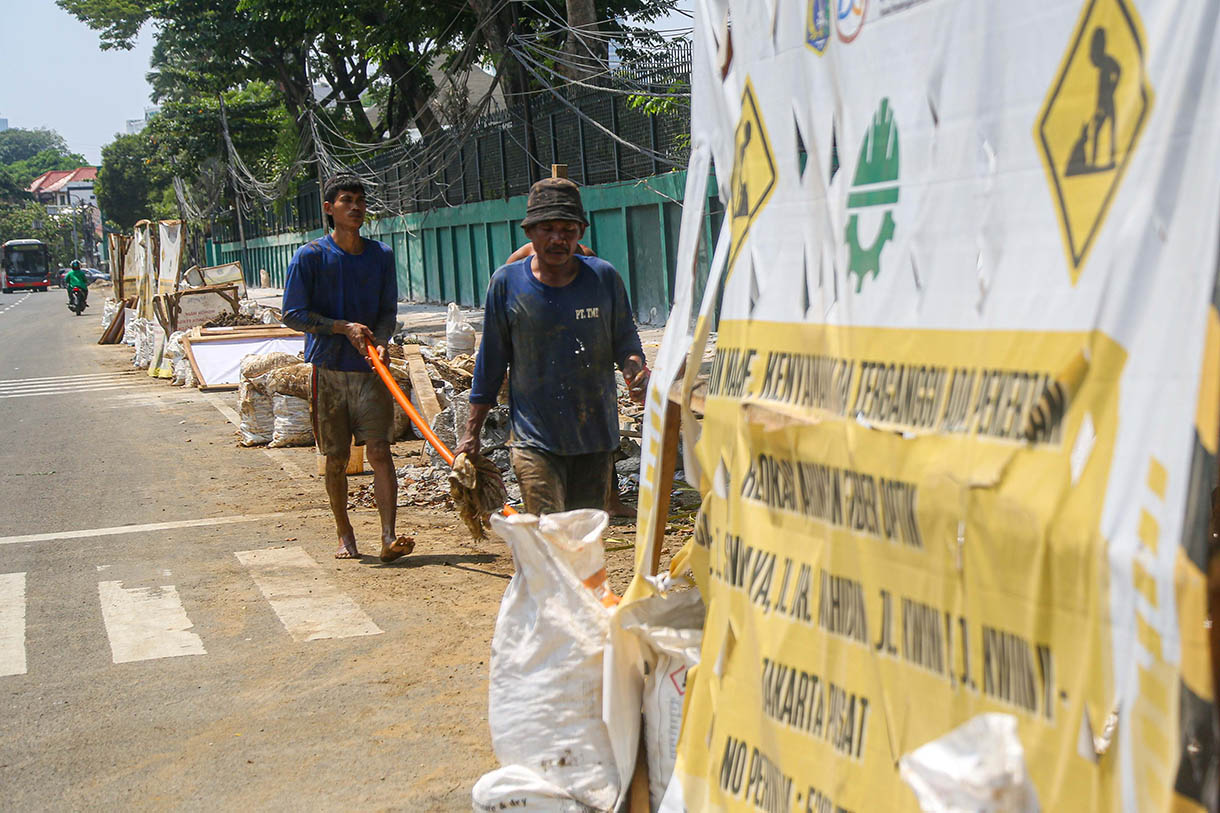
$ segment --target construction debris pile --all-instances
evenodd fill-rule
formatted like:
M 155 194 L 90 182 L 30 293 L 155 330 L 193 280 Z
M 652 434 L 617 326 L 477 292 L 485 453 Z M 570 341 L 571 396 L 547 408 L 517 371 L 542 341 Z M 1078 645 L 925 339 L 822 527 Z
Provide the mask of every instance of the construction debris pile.
M 242 312 L 237 313 L 222 313 L 206 322 L 203 327 L 209 328 L 258 325 L 265 324 L 261 318 Z M 245 301 L 241 304 L 245 307 Z M 251 303 L 257 307 L 257 303 Z
M 404 369 L 401 360 L 409 353 L 419 353 L 440 410 L 430 422 L 432 430 L 447 448 L 454 450 L 463 436 L 470 409 L 468 397 L 473 377 L 475 357 L 464 353 L 448 359 L 446 342 L 415 334 L 401 333 L 394 337 L 390 346 L 391 370 L 399 384 L 417 406 L 419 400 L 410 388 L 410 378 L 398 372 Z M 397 468 L 399 506 L 454 506 L 448 479 L 451 469 L 434 448 L 424 447 L 425 464 L 414 462 Z M 511 465 L 508 383 L 507 378 L 501 390 L 499 402 L 487 415 L 480 438 L 480 452 L 500 473 L 508 503 L 520 503 L 520 489 Z M 639 423 L 642 407 L 632 402 L 620 376 L 618 393 L 619 411 L 623 437 L 615 466 L 618 493 L 632 493 L 638 488 L 640 464 Z M 372 483 L 367 483 L 349 493 L 349 507 L 375 507 Z

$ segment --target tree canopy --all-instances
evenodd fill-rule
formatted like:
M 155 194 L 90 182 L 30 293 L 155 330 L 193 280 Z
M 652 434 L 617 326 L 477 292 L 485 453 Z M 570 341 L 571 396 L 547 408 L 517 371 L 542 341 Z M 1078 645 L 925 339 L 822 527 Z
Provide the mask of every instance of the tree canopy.
M 14 128 L 0 132 L 0 199 L 11 201 L 28 198 L 25 191 L 33 180 L 49 170 L 73 169 L 87 165 L 83 156 L 70 151 L 67 144 L 60 134 L 52 130 Z
M 52 130 L 40 128 L 31 129 L 11 128 L 0 133 L 0 164 L 9 165 L 30 159 L 40 153 L 48 151 L 63 155 L 69 154 L 68 145 L 60 134 Z
M 38 239 L 47 243 L 51 253 L 53 265 L 57 267 L 66 266 L 76 254 L 72 241 L 72 223 L 69 218 L 50 216 L 41 204 L 31 201 L 18 203 L 0 203 L 0 241 L 29 238 Z
M 436 67 L 456 75 L 476 66 L 490 66 L 509 102 L 541 90 L 550 76 L 597 83 L 609 76 L 609 42 L 625 38 L 615 57 L 628 60 L 640 51 L 640 38 L 626 44 L 627 18 L 650 20 L 673 7 L 675 0 L 428 0 L 350 0 L 337 4 L 320 0 L 57 0 L 57 4 L 97 31 L 103 48 L 130 49 L 143 26 L 152 25 L 156 36 L 149 78 L 162 111 L 138 138 L 122 137 L 103 153 L 103 208 L 115 223 L 125 226 L 138 209 L 144 218 L 168 199 L 172 177 L 197 185 L 208 174 L 214 187 L 213 162 L 229 160 L 220 127 L 220 102 L 224 100 L 230 134 L 243 162 L 265 178 L 301 170 L 298 153 L 312 144 L 312 121 L 321 120 L 328 132 L 357 146 L 393 143 L 415 130 L 426 143 L 455 124 L 437 101 Z M 141 160 L 149 187 L 143 188 L 132 175 Z

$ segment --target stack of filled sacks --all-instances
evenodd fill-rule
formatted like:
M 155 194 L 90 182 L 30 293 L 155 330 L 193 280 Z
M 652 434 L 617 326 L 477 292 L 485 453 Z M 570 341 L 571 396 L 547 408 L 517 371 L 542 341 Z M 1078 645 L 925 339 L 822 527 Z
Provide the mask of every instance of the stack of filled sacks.
M 241 446 L 267 445 L 274 447 L 313 445 L 314 441 L 310 411 L 312 365 L 304 362 L 297 356 L 285 353 L 246 355 L 241 364 L 241 379 L 239 385 Z

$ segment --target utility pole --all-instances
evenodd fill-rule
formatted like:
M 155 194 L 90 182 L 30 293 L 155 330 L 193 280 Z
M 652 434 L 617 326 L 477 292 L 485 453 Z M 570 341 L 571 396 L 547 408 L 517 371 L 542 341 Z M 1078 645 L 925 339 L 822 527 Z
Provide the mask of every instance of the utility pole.
M 75 214 L 72 210 L 72 193 L 69 188 L 66 192 L 68 201 L 69 215 L 72 228 L 72 260 L 78 259 L 79 245 L 77 234 Z
M 234 208 L 240 244 L 241 259 L 243 271 L 243 275 L 246 276 L 247 284 L 253 285 L 248 275 L 250 274 L 244 226 L 241 211 L 241 203 L 237 193 L 236 184 L 231 185 L 234 197 Z

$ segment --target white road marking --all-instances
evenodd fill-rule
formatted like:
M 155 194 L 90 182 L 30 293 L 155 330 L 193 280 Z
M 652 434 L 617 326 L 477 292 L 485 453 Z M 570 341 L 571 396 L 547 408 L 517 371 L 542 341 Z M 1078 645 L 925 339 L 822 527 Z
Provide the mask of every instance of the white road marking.
M 129 662 L 192 655 L 204 655 L 206 651 L 198 635 L 190 631 L 193 626 L 182 605 L 175 586 L 171 585 L 157 587 L 125 589 L 120 581 L 105 581 L 98 584 L 102 613 L 113 656 L 113 662 L 117 664 Z
M 325 571 L 300 547 L 243 551 L 235 554 L 241 563 L 251 570 L 252 578 L 270 604 L 293 639 L 298 642 L 379 634 L 383 632 L 355 602 L 330 582 Z
M 245 523 L 291 516 L 307 516 L 329 512 L 317 511 L 304 512 L 276 512 L 263 514 L 183 520 L 137 525 L 128 525 L 84 530 L 68 531 L 0 537 L 0 545 L 38 542 L 68 539 L 76 539 L 187 528 Z
M 310 479 L 310 475 L 293 461 L 287 457 L 287 452 L 282 449 L 271 449 L 264 447 L 260 447 L 261 451 L 282 468 L 290 476 L 297 479 Z M 215 393 L 207 393 L 207 400 L 236 428 L 240 429 L 240 416 Z
M 139 382 L 131 382 L 85 387 L 46 389 L 48 390 L 5 392 L 0 389 L 0 399 L 59 395 L 125 389 L 129 389 L 139 386 Z
M 22 675 L 27 672 L 25 642 L 26 620 L 26 572 L 0 574 L 0 676 Z
M 109 379 L 119 377 L 131 376 L 135 372 L 141 371 L 117 371 L 87 374 L 61 376 L 37 377 L 18 379 L 0 379 L 0 386 L 31 384 L 54 382 L 69 382 L 86 381 L 96 379 Z
M 143 379 L 128 372 L 114 372 L 51 377 L 0 380 L 0 399 L 70 394 L 136 388 L 141 386 Z

